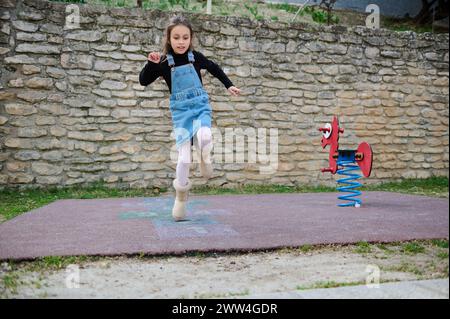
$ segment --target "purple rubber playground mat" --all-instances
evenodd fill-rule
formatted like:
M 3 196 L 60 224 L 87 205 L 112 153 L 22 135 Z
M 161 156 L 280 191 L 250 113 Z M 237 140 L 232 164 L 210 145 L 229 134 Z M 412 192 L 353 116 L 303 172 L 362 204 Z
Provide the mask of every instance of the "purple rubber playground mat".
M 29 259 L 46 256 L 148 254 L 176 254 L 195 251 L 224 251 L 251 250 L 298 246 L 306 244 L 344 244 L 362 241 L 375 242 L 386 242 L 419 239 L 449 238 L 449 200 L 385 192 L 365 192 L 362 196 L 363 205 L 359 208 L 349 208 L 337 207 L 337 193 L 233 195 L 191 195 L 188 207 L 188 221 L 172 222 L 171 211 L 174 200 L 173 196 L 137 198 L 59 200 L 0 224 L 0 260 L 11 259 Z

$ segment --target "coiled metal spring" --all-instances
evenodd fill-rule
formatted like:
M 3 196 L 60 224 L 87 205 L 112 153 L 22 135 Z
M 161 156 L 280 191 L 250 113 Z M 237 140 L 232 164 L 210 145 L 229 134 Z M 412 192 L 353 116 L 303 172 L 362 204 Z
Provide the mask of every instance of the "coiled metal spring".
M 346 207 L 350 206 L 359 207 L 361 206 L 361 199 L 357 198 L 356 197 L 362 194 L 359 190 L 355 190 L 363 185 L 356 181 L 357 179 L 361 178 L 361 175 L 353 173 L 351 173 L 352 171 L 359 170 L 359 166 L 355 165 L 353 161 L 343 160 L 337 162 L 338 167 L 343 167 L 337 170 L 337 174 L 349 177 L 347 177 L 337 180 L 337 183 L 345 185 L 337 188 L 338 191 L 348 193 L 350 194 L 339 196 L 338 199 L 343 200 L 348 202 L 339 204 L 337 205 L 341 207 Z

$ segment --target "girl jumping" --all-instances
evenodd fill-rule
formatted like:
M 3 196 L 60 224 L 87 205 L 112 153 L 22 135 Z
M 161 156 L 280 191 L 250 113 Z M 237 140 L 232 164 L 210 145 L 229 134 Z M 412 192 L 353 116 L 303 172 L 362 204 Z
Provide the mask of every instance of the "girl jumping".
M 190 22 L 182 16 L 172 18 L 165 31 L 162 56 L 158 51 L 149 53 L 147 63 L 140 73 L 139 81 L 141 85 L 146 86 L 155 81 L 158 77 L 162 76 L 166 82 L 171 93 L 170 98 L 170 108 L 178 153 L 178 158 L 176 170 L 176 177 L 173 182 L 173 186 L 176 191 L 176 195 L 172 215 L 175 221 L 185 220 L 186 212 L 186 205 L 189 191 L 192 185 L 189 179 L 189 172 L 191 161 L 191 147 L 195 143 L 199 160 L 201 175 L 207 179 L 211 177 L 213 171 L 211 161 L 212 140 L 211 127 L 211 115 L 212 111 L 209 101 L 209 96 L 203 87 L 200 70 L 205 69 L 221 81 L 231 95 L 237 96 L 241 92 L 233 84 L 218 65 L 199 52 L 194 50 L 192 42 L 194 34 Z

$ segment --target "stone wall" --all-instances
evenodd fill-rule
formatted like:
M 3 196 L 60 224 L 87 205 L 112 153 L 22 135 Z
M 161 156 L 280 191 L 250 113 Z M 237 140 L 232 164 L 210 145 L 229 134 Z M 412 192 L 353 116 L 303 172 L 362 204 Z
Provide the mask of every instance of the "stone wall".
M 365 183 L 438 175 L 448 176 L 448 112 L 449 108 L 448 79 L 448 34 L 420 34 L 338 26 L 329 27 L 252 21 L 245 19 L 189 14 L 197 33 L 196 48 L 221 65 L 234 83 L 244 93 L 239 97 L 231 97 L 219 81 L 204 72 L 204 84 L 211 97 L 215 146 L 218 150 L 227 130 L 249 132 L 267 128 L 266 141 L 270 141 L 269 128 L 278 130 L 278 164 L 274 172 L 262 174 L 263 158 L 258 155 L 257 162 L 225 162 L 221 154 L 215 154 L 215 174 L 208 184 L 231 186 L 243 183 L 255 184 L 270 183 L 289 185 L 308 183 L 315 184 L 335 184 L 330 174 L 321 175 L 320 168 L 327 166 L 328 150 L 321 150 L 319 128 L 337 114 L 345 131 L 340 140 L 341 148 L 355 148 L 362 140 L 371 143 L 375 156 L 372 176 Z M 0 187 L 37 187 L 79 185 L 102 181 L 113 187 L 169 187 L 175 174 L 174 145 L 166 84 L 160 79 L 147 87 L 140 86 L 138 78 L 148 53 L 159 48 L 164 28 L 171 14 L 165 12 L 80 5 L 80 29 L 65 28 L 66 4 L 29 0 L 5 0 L 1 2 L 0 58 L 1 64 L 0 113 Z M 193 164 L 192 172 L 195 184 L 204 183 Z

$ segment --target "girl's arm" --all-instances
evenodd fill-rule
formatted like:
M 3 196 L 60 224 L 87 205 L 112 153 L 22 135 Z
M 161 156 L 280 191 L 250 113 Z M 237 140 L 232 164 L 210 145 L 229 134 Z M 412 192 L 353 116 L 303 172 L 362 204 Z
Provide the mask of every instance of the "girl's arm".
M 198 61 L 200 65 L 201 69 L 205 69 L 215 77 L 220 80 L 227 89 L 231 87 L 233 87 L 233 83 L 231 81 L 220 67 L 219 65 L 218 65 L 214 62 L 208 59 L 201 53 L 197 51 L 195 51 L 196 55 L 196 61 Z
M 145 66 L 141 71 L 139 77 L 139 81 L 142 86 L 146 86 L 150 84 L 155 81 L 158 77 L 162 76 L 162 74 L 161 67 L 159 63 L 155 63 L 149 60 Z

